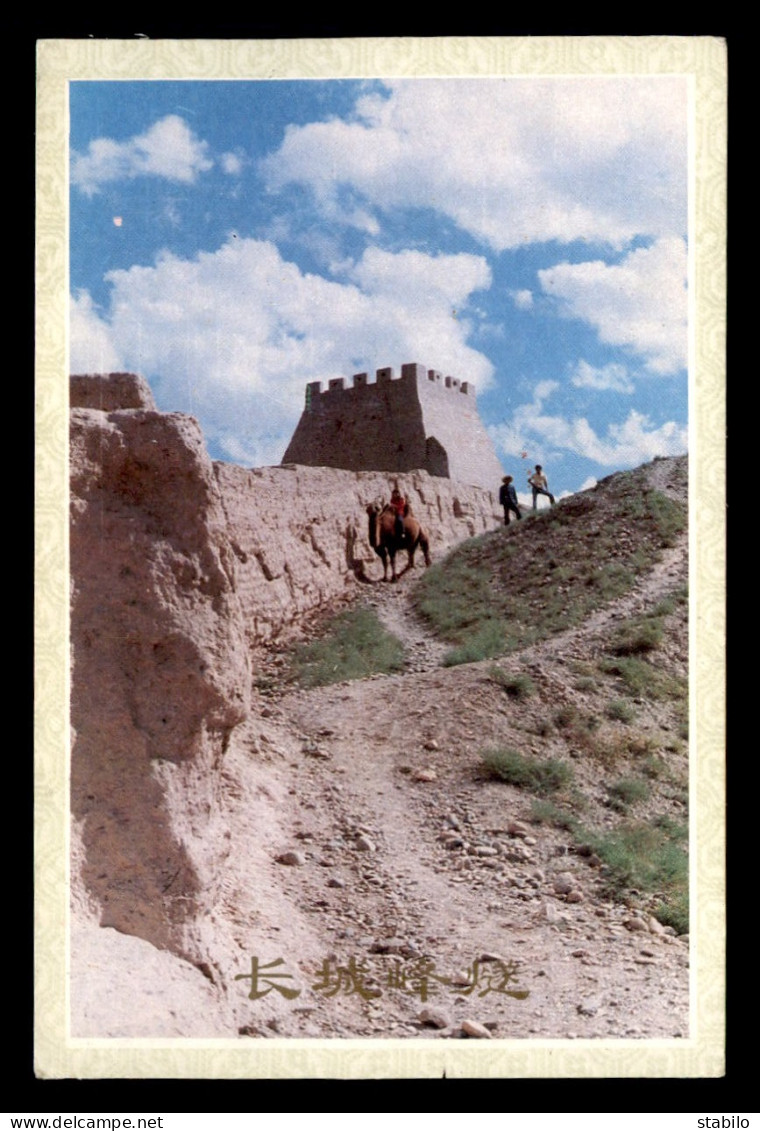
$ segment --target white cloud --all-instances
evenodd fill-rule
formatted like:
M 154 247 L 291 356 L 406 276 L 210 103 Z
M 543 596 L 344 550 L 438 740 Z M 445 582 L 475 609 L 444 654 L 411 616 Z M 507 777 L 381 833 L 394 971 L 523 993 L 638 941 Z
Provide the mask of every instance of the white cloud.
M 220 160 L 220 164 L 223 172 L 229 175 L 237 175 L 242 171 L 243 165 L 243 160 L 237 153 L 230 152 L 222 154 Z
M 537 272 L 543 291 L 558 298 L 566 315 L 586 321 L 595 327 L 601 341 L 610 345 L 624 347 L 642 358 L 651 372 L 660 375 L 675 374 L 687 365 L 687 313 L 686 290 L 687 253 L 685 242 L 676 236 L 658 240 L 652 246 L 631 251 L 617 266 L 598 261 L 573 264 L 565 263 Z
M 70 342 L 69 347 L 70 355 L 69 371 L 73 374 L 116 372 L 121 368 L 118 353 L 113 343 L 109 327 L 103 322 L 95 309 L 90 295 L 85 291 L 71 297 L 69 326 Z
M 492 362 L 467 344 L 468 319 L 452 317 L 452 307 L 465 305 L 470 291 L 490 285 L 489 269 L 480 257 L 467 255 L 434 257 L 411 251 L 395 255 L 370 249 L 355 266 L 348 282 L 342 283 L 302 272 L 296 264 L 285 261 L 271 242 L 232 238 L 218 250 L 186 261 L 164 252 L 153 266 L 111 271 L 112 301 L 106 318 L 98 319 L 87 295 L 76 299 L 77 355 L 84 370 L 92 369 L 88 352 L 101 357 L 106 342 L 113 351 L 106 368 L 134 370 L 150 378 L 160 408 L 197 415 L 211 445 L 236 462 L 267 463 L 279 461 L 303 406 L 305 382 L 414 361 L 470 380 L 481 390 L 492 380 Z
M 527 289 L 520 289 L 522 290 L 512 291 L 510 293 L 516 307 L 521 310 L 525 310 L 530 309 L 533 305 L 533 296 L 531 291 Z
M 119 143 L 107 137 L 92 140 L 85 155 L 72 150 L 71 183 L 91 197 L 104 183 L 144 176 L 156 176 L 179 182 L 192 183 L 200 172 L 205 172 L 212 168 L 213 162 L 208 156 L 208 144 L 194 135 L 183 119 L 175 115 L 169 115 L 159 120 L 144 133 Z
M 293 181 L 310 186 L 325 216 L 341 219 L 341 194 L 352 192 L 377 212 L 390 212 L 403 207 L 430 207 L 448 216 L 459 226 L 498 251 L 536 241 L 605 240 L 621 247 L 637 234 L 655 236 L 686 231 L 686 81 L 680 77 L 612 76 L 607 77 L 458 80 L 400 80 L 388 84 L 388 93 L 361 97 L 352 121 L 337 118 L 288 128 L 281 147 L 260 166 L 272 190 Z
M 544 411 L 543 402 L 559 386 L 552 382 L 544 382 L 536 389 L 533 402 L 517 407 L 510 422 L 490 427 L 489 432 L 496 446 L 506 455 L 521 458 L 523 450 L 530 450 L 533 463 L 548 460 L 552 452 L 580 456 L 611 468 L 633 467 L 656 457 L 682 454 L 688 449 L 688 429 L 671 421 L 654 428 L 647 416 L 633 409 L 621 424 L 610 423 L 604 436 L 598 435 L 584 416 L 570 419 L 557 415 L 549 415 Z
M 584 360 L 580 360 L 577 364 L 571 379 L 571 384 L 577 387 L 589 388 L 604 391 L 613 391 L 617 393 L 632 393 L 634 389 L 634 384 L 625 366 L 615 363 L 611 363 L 600 368 L 592 366 Z

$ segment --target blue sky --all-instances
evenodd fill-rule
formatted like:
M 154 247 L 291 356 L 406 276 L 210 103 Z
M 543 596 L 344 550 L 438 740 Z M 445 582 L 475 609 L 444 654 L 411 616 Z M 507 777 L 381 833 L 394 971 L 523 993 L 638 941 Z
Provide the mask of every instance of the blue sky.
M 555 495 L 579 490 L 606 474 L 687 449 L 687 83 L 677 75 L 566 78 L 409 79 L 388 81 L 74 82 L 70 88 L 70 363 L 72 372 L 135 371 L 148 378 L 160 409 L 192 413 L 200 421 L 211 457 L 251 466 L 279 463 L 302 409 L 305 383 L 414 361 L 475 384 L 480 413 L 503 465 L 524 494 L 525 475 L 535 463 L 543 464 Z

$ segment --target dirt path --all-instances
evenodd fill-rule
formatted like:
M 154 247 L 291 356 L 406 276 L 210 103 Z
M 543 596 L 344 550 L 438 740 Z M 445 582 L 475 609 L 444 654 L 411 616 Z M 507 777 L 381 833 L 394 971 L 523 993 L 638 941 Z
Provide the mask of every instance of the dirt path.
M 409 606 L 414 576 L 395 585 L 378 585 L 366 599 L 410 650 L 409 668 L 405 674 L 283 694 L 255 742 L 269 761 L 269 783 L 262 784 L 260 762 L 241 771 L 242 796 L 264 789 L 267 801 L 238 851 L 241 891 L 246 870 L 269 877 L 270 904 L 248 893 L 262 929 L 254 937 L 261 958 L 282 957 L 297 979 L 307 1008 L 299 1013 L 278 994 L 250 1005 L 251 1035 L 460 1036 L 464 1022 L 477 1022 L 495 1037 L 669 1037 L 686 1035 L 688 1020 L 688 947 L 654 921 L 606 898 L 594 860 L 572 853 L 562 832 L 529 823 L 531 799 L 523 791 L 479 777 L 479 752 L 514 735 L 520 709 L 496 696 L 487 663 L 440 669 L 441 648 L 415 620 Z M 541 671 L 545 701 L 558 704 L 573 694 L 567 659 L 594 655 L 594 636 L 616 619 L 640 611 L 684 581 L 686 543 L 678 543 L 630 594 L 591 617 L 587 624 L 508 658 L 516 669 Z M 578 781 L 590 799 L 605 802 L 592 767 L 577 767 Z M 419 1020 L 432 1007 L 440 1011 L 440 1030 Z M 291 866 L 275 861 L 286 850 L 299 854 Z

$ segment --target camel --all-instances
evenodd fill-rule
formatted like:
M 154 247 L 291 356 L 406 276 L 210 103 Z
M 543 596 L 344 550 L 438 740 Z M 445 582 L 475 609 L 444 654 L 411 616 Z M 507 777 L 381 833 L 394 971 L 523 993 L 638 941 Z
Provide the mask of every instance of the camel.
M 390 560 L 391 579 L 394 583 L 408 569 L 414 569 L 414 557 L 418 546 L 423 550 L 426 567 L 430 565 L 429 540 L 426 532 L 407 505 L 404 518 L 404 537 L 400 540 L 395 531 L 395 512 L 388 504 L 381 509 L 377 504 L 371 504 L 366 508 L 369 519 L 369 542 L 383 562 L 384 572 L 383 581 L 388 581 L 388 564 Z M 408 564 L 401 574 L 396 574 L 395 563 L 396 553 L 403 548 L 408 554 Z

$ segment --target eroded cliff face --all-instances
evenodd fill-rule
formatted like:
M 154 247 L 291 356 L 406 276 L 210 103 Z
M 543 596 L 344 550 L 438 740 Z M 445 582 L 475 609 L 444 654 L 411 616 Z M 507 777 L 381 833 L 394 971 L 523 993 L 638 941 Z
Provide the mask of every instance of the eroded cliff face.
M 246 716 L 250 705 L 250 666 L 220 492 L 197 425 L 191 418 L 138 408 L 105 412 L 90 408 L 71 409 L 71 500 L 72 664 L 71 719 L 74 735 L 71 772 L 72 810 L 79 824 L 84 856 L 82 876 L 87 892 L 98 903 L 101 923 L 189 954 L 194 949 L 186 928 L 210 894 L 224 854 L 224 838 L 219 827 L 218 769 L 232 728 Z
M 382 576 L 382 566 L 367 542 L 366 504 L 388 498 L 392 482 L 387 475 L 295 466 L 249 470 L 208 460 L 198 424 L 188 416 L 156 412 L 148 386 L 138 377 L 122 374 L 72 379 L 71 444 L 72 757 L 71 790 L 79 867 L 73 883 L 75 895 L 95 905 L 100 923 L 201 962 L 204 956 L 199 924 L 215 900 L 231 835 L 225 823 L 222 768 L 230 733 L 251 711 L 252 661 L 256 648 L 297 624 L 300 617 L 343 596 L 363 578 Z M 493 495 L 414 471 L 398 478 L 416 514 L 428 527 L 434 557 L 455 542 L 495 525 Z

